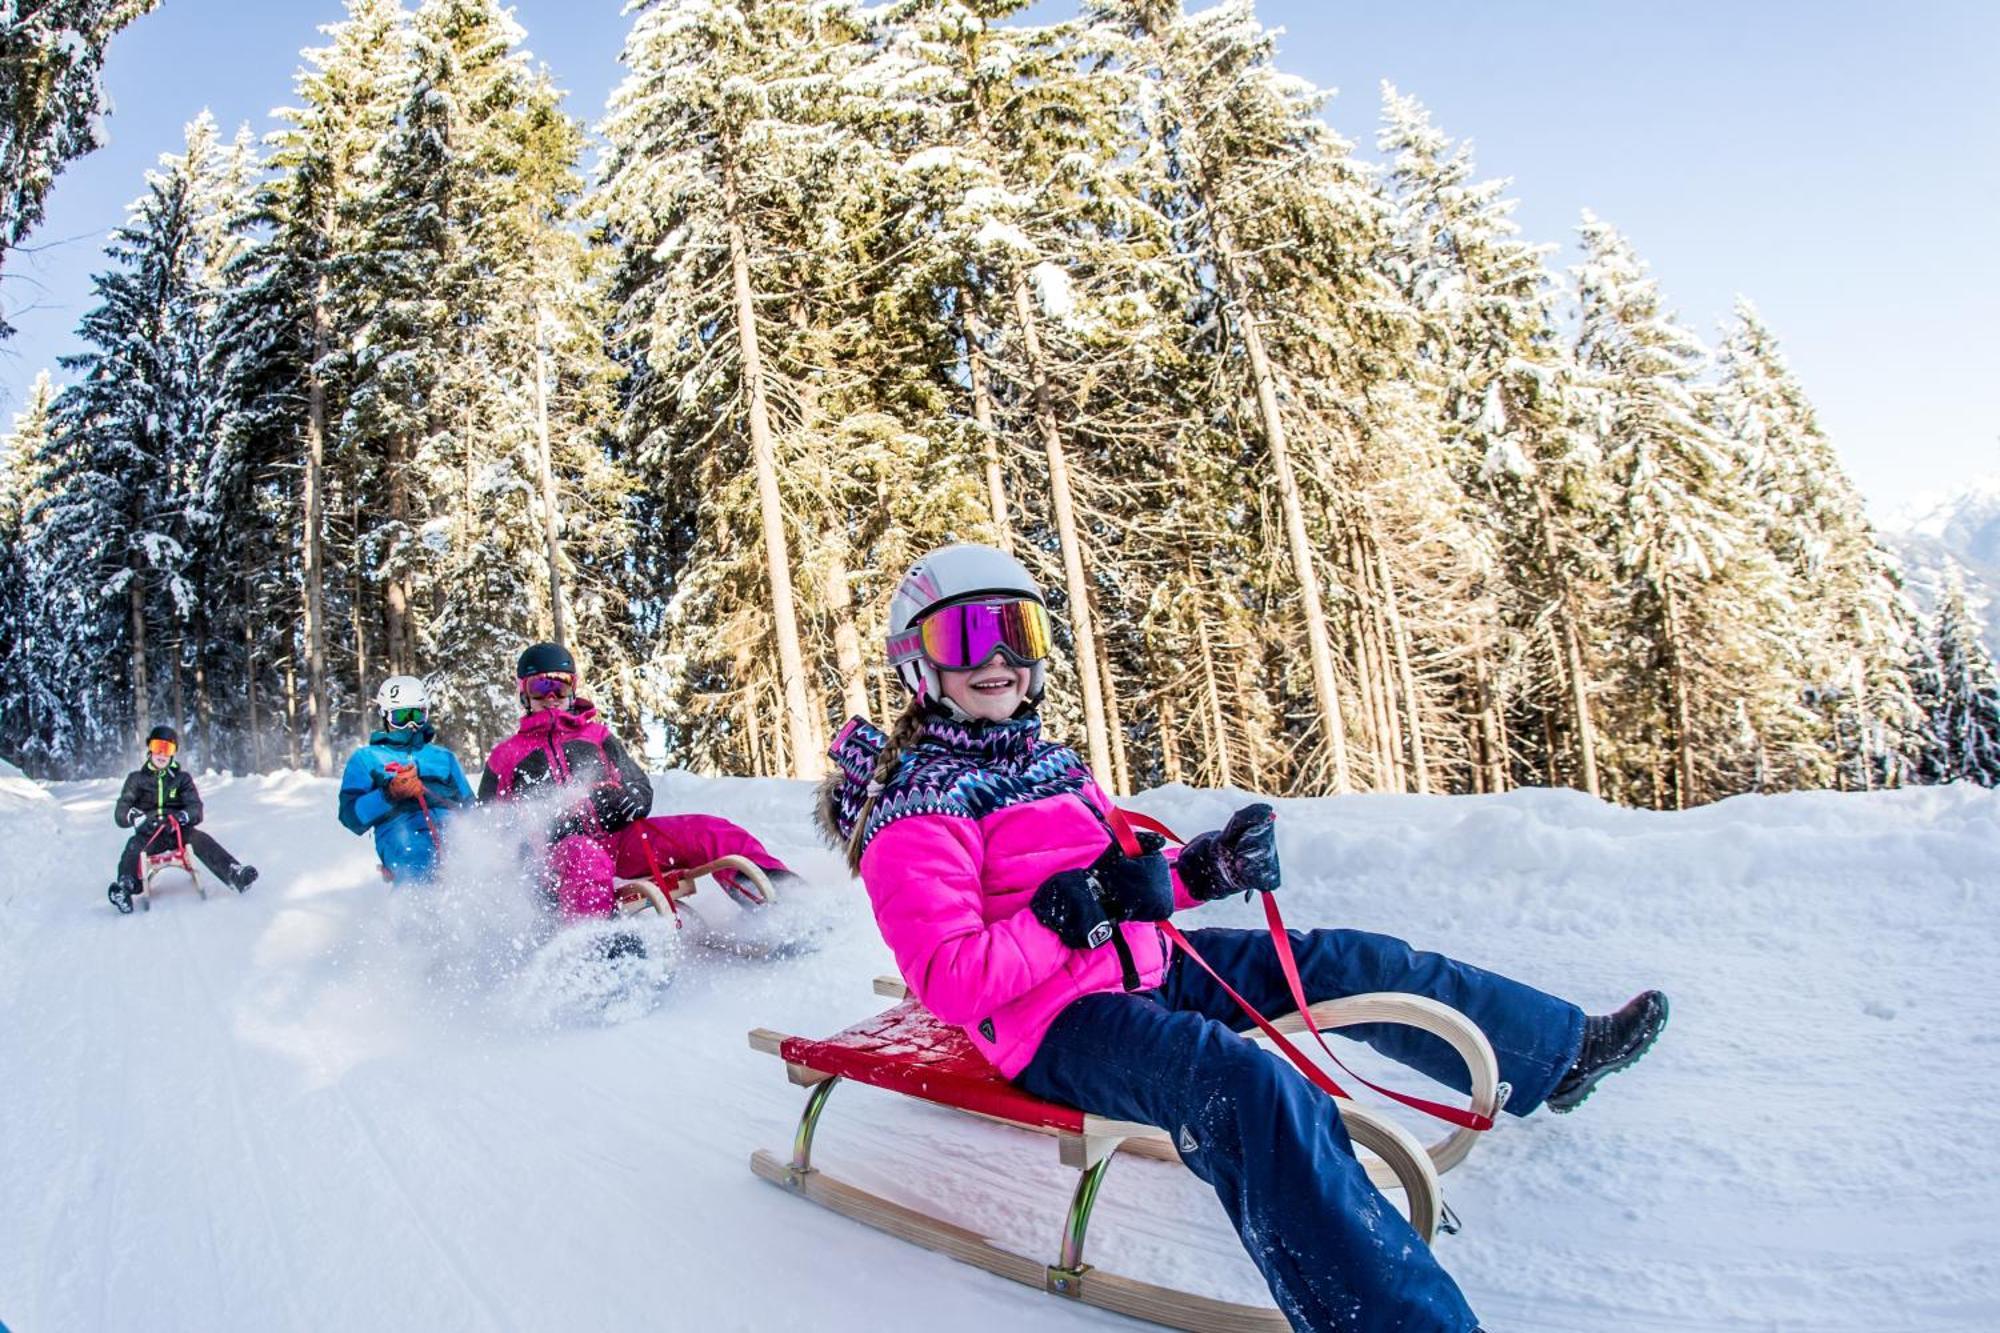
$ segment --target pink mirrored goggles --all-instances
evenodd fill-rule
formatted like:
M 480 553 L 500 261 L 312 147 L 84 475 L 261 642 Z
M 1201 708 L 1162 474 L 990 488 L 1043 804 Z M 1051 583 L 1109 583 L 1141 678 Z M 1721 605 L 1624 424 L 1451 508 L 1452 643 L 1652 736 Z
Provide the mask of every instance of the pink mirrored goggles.
M 989 661 L 997 652 L 1016 666 L 1029 666 L 1049 656 L 1051 641 L 1050 621 L 1044 605 L 1026 598 L 1005 601 L 969 602 L 937 609 L 889 643 L 890 663 L 899 664 L 921 657 L 942 670 L 971 670 Z

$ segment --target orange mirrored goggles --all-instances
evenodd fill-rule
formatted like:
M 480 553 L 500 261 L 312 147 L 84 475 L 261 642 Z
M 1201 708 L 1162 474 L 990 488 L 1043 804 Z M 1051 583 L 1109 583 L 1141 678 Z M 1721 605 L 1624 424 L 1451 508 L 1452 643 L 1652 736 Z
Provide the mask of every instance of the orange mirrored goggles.
M 575 694 L 576 678 L 573 673 L 559 672 L 549 672 L 521 678 L 520 689 L 530 697 L 541 698 Z
M 177 751 L 178 746 L 175 742 L 163 739 L 154 739 L 147 742 L 147 747 L 149 754 L 159 757 L 172 757 Z

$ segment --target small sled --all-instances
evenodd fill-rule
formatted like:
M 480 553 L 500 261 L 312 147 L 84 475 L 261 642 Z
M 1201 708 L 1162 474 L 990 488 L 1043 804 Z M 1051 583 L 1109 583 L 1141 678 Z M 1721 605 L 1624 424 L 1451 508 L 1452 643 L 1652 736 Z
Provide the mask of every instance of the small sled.
M 731 854 L 699 866 L 681 869 L 659 868 L 654 876 L 620 879 L 615 888 L 619 915 L 630 915 L 651 910 L 665 917 L 678 917 L 676 904 L 697 893 L 697 880 L 724 872 L 734 872 L 741 887 L 735 891 L 725 890 L 733 898 L 753 906 L 764 906 L 776 901 L 776 893 L 766 872 L 747 858 Z
M 176 847 L 169 851 L 142 853 L 140 861 L 141 875 L 140 889 L 131 896 L 142 910 L 149 911 L 155 879 L 163 872 L 176 871 L 184 874 L 199 897 L 205 900 L 208 896 L 206 887 L 195 865 L 192 853 L 184 841 L 179 840 L 177 831 Z
M 958 1029 L 939 1021 L 914 999 L 903 998 L 894 1007 L 819 1042 L 759 1028 L 749 1034 L 751 1048 L 784 1059 L 791 1082 L 811 1089 L 788 1162 L 761 1149 L 750 1160 L 754 1174 L 868 1226 L 1057 1296 L 1193 1333 L 1282 1333 L 1289 1325 L 1276 1310 L 1214 1299 L 1095 1269 L 1082 1259 L 1086 1230 L 1106 1169 L 1119 1148 L 1176 1157 L 1159 1127 L 1101 1117 L 1032 1096 L 1005 1080 Z M 1042 1263 L 1004 1249 L 970 1230 L 859 1189 L 812 1166 L 813 1136 L 833 1088 L 844 1078 L 1056 1138 L 1061 1162 L 1079 1172 L 1054 1263 Z M 1454 1135 L 1428 1150 L 1406 1129 L 1376 1112 L 1343 1100 L 1339 1107 L 1353 1143 L 1377 1159 L 1368 1163 L 1372 1181 L 1404 1192 L 1411 1223 L 1428 1243 L 1444 1217 L 1437 1160 L 1454 1165 L 1471 1149 Z M 1320 1029 L 1367 1022 L 1407 1022 L 1443 1037 L 1469 1059 L 1475 1105 L 1493 1109 L 1500 1099 L 1493 1055 L 1482 1034 L 1454 1010 L 1420 997 L 1377 993 L 1312 1006 L 1311 1019 Z M 894 997 L 904 994 L 900 980 L 878 980 L 877 991 Z

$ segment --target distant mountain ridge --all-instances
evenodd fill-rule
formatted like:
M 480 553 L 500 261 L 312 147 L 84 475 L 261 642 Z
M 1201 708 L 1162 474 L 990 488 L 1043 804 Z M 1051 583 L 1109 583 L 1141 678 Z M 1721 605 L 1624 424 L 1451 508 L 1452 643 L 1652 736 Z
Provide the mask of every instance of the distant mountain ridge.
M 1955 562 L 1962 570 L 1968 601 L 1983 626 L 1983 639 L 1988 649 L 2000 656 L 2000 473 L 1993 473 L 1943 495 L 1916 502 L 1890 514 L 1877 528 L 1884 543 L 1902 563 L 1911 595 L 1928 615 L 1933 609 L 1945 583 L 1947 566 Z

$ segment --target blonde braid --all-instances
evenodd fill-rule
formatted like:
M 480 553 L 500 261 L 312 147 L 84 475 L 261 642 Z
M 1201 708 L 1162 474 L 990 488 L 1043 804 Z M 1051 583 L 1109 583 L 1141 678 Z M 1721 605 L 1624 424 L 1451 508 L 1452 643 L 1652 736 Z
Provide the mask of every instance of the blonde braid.
M 922 699 L 912 699 L 895 723 L 872 770 L 866 798 L 856 817 L 845 848 L 849 870 L 858 875 L 865 830 L 883 791 L 900 767 L 902 750 L 916 739 L 928 710 Z

